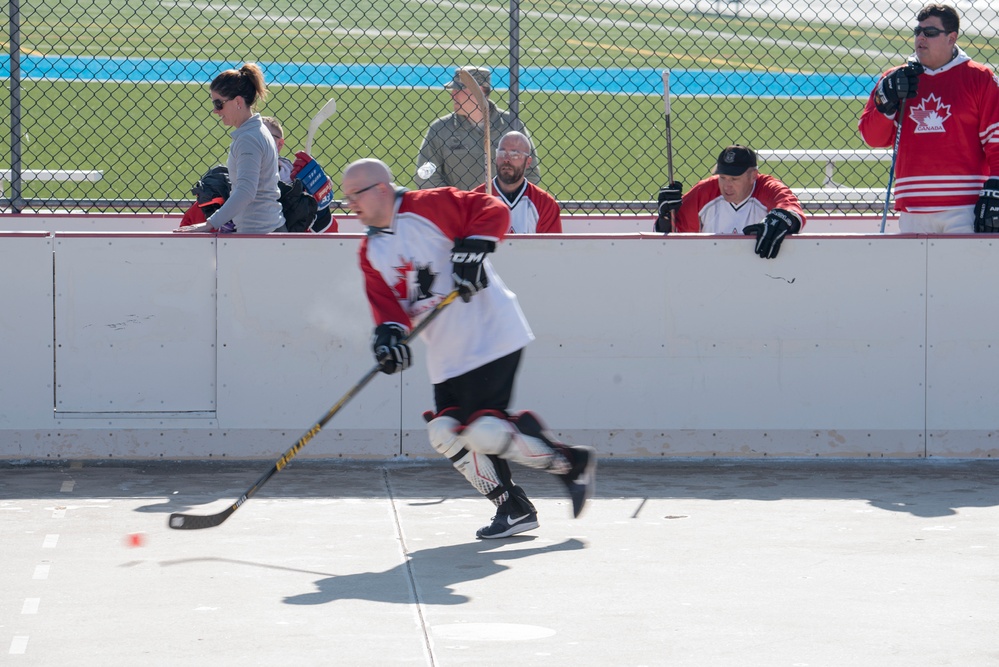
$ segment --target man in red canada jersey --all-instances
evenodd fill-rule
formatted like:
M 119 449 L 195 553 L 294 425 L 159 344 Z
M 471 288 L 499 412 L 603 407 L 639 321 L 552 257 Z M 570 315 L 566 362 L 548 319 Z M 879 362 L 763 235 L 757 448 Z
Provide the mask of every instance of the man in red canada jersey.
M 480 492 L 498 507 L 491 523 L 476 532 L 479 539 L 502 538 L 539 527 L 537 511 L 522 488 L 513 483 L 508 460 L 558 475 L 571 495 L 574 516 L 578 516 L 592 492 L 596 455 L 592 448 L 569 446 L 557 441 L 533 412 L 508 413 L 521 351 L 534 338 L 514 294 L 506 287 L 486 257 L 510 229 L 508 208 L 494 196 L 447 187 L 410 191 L 396 187 L 389 169 L 381 160 L 365 159 L 349 164 L 341 179 L 345 201 L 369 231 L 360 248 L 360 262 L 368 298 L 375 321 L 373 352 L 382 372 L 390 374 L 409 368 L 412 356 L 406 335 L 413 325 L 455 289 L 462 297 L 440 313 L 420 335 L 426 346 L 427 371 L 434 388 L 435 411 L 426 412 L 430 442 Z
M 896 159 L 895 210 L 900 211 L 899 226 L 901 232 L 934 233 L 999 232 L 999 78 L 987 67 L 973 61 L 957 45 L 960 25 L 957 10 L 947 5 L 925 5 L 916 16 L 918 24 L 914 30 L 915 60 L 884 73 L 873 90 L 857 124 L 862 137 L 871 147 L 893 147 L 900 110 L 901 131 Z

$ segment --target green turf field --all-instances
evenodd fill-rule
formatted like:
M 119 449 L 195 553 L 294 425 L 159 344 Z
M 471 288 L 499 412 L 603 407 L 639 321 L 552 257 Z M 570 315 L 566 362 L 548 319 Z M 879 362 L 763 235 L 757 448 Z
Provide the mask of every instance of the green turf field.
M 479 64 L 502 68 L 509 64 L 508 5 L 391 1 L 360 5 L 289 2 L 263 5 L 215 3 L 51 0 L 21 7 L 23 54 L 243 62 Z M 542 2 L 521 4 L 522 67 L 626 68 L 875 75 L 911 50 L 911 37 L 898 31 L 682 12 L 636 4 Z M 24 184 L 24 197 L 70 199 L 175 199 L 188 197 L 191 185 L 206 168 L 225 159 L 229 131 L 209 111 L 207 86 L 190 84 L 27 81 L 22 84 L 22 165 L 32 168 L 102 169 L 105 177 L 99 183 Z M 538 145 L 544 187 L 561 200 L 648 199 L 667 178 L 662 96 L 524 92 L 520 97 L 521 115 Z M 289 138 L 285 155 L 303 145 L 308 120 L 332 94 L 338 101 L 338 114 L 320 129 L 313 151 L 336 181 L 342 166 L 359 157 L 378 156 L 390 164 L 400 185 L 411 186 L 418 146 L 430 121 L 451 109 L 444 89 L 332 88 L 321 86 L 276 86 L 260 111 L 283 119 Z M 833 90 L 823 99 L 777 99 L 765 97 L 680 97 L 671 104 L 675 176 L 688 185 L 707 175 L 721 145 L 738 141 L 759 148 L 863 148 L 855 123 L 865 100 L 839 97 Z M 840 167 L 836 178 L 852 186 L 882 187 L 888 171 L 885 163 L 857 163 Z M 796 186 L 815 187 L 821 183 L 821 164 L 766 165 L 768 171 Z M 959 42 L 976 61 L 999 63 L 993 36 L 966 36 Z M 492 97 L 506 108 L 506 91 L 498 89 Z M 3 88 L 0 102 L 9 108 L 9 89 Z M 9 136 L 0 145 L 9 156 Z M 217 73 L 209 61 L 208 79 Z

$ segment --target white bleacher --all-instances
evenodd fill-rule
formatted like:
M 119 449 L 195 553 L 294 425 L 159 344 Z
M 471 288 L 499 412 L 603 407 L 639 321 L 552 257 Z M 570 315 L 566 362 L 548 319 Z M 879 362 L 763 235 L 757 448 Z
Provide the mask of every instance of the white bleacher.
M 101 180 L 103 176 L 103 171 L 99 170 L 71 170 L 29 169 L 24 169 L 21 173 L 22 180 L 51 181 L 75 181 L 79 182 L 86 181 L 95 182 Z M 8 169 L 0 169 L 0 180 L 10 181 L 12 177 L 12 170 Z
M 862 203 L 873 204 L 884 201 L 886 187 L 868 188 L 856 188 L 840 184 L 834 179 L 836 164 L 843 161 L 882 162 L 890 162 L 893 153 L 886 149 L 762 149 L 757 151 L 758 158 L 763 161 L 822 162 L 824 175 L 822 186 L 818 188 L 800 188 L 792 186 L 801 203 L 822 204 Z
M 74 170 L 52 169 L 22 169 L 21 178 L 25 181 L 96 182 L 103 178 L 103 170 Z M 4 195 L 3 181 L 10 182 L 12 177 L 12 169 L 0 169 L 0 198 Z

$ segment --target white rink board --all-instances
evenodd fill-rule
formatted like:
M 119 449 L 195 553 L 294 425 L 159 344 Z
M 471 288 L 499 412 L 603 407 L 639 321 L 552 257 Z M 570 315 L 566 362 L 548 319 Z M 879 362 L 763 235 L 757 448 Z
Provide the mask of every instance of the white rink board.
M 509 286 L 517 292 L 538 339 L 527 351 L 517 404 L 539 409 L 553 427 L 599 446 L 608 429 L 647 452 L 679 453 L 692 447 L 699 454 L 723 453 L 791 455 L 819 445 L 825 454 L 865 455 L 870 451 L 888 451 L 899 457 L 922 452 L 924 355 L 922 334 L 925 249 L 921 240 L 899 244 L 896 239 L 801 238 L 785 244 L 777 261 L 763 261 L 751 252 L 752 240 L 741 237 L 646 239 L 639 240 L 516 239 L 505 243 L 495 260 Z M 546 259 L 559 254 L 572 259 L 556 263 Z
M 538 339 L 526 351 L 512 408 L 534 408 L 564 439 L 598 446 L 605 456 L 996 457 L 997 354 L 989 336 L 999 329 L 999 312 L 987 294 L 996 270 L 996 240 L 966 237 L 804 235 L 786 240 L 777 260 L 760 260 L 746 237 L 636 234 L 515 237 L 502 243 L 492 261 L 519 298 Z M 5 312 L 19 315 L 4 322 L 5 403 L 0 412 L 0 458 L 194 458 L 217 457 L 276 459 L 371 368 L 371 319 L 356 260 L 361 235 L 213 237 L 156 233 L 118 234 L 59 233 L 53 238 L 17 234 L 0 236 L 3 264 Z M 432 457 L 421 413 L 433 405 L 420 342 L 415 344 L 416 366 L 400 376 L 377 375 L 314 439 L 300 457 Z M 51 387 L 54 353 L 59 387 Z
M 930 447 L 939 456 L 957 456 L 959 452 L 967 452 L 974 456 L 987 455 L 999 448 L 999 302 L 999 293 L 994 288 L 999 282 L 999 239 L 950 238 L 943 241 L 930 240 L 929 245 L 929 278 L 927 333 L 928 348 L 927 391 L 927 436 Z
M 285 429 L 292 441 L 318 419 L 374 366 L 370 345 L 372 322 L 357 263 L 358 238 L 338 235 L 289 235 L 282 238 L 233 236 L 219 238 L 219 362 L 220 390 L 218 418 L 221 428 Z M 308 447 L 309 456 L 337 456 L 344 452 L 386 456 L 399 454 L 400 377 L 379 375 L 341 410 L 327 428 Z
M 49 236 L 25 233 L 0 234 L 0 431 L 27 423 L 37 425 L 51 422 L 53 396 L 52 269 L 52 242 Z
M 153 413 L 212 413 L 215 409 L 215 263 L 213 239 L 163 235 L 127 235 L 69 234 L 55 236 L 56 416 L 62 418 Z

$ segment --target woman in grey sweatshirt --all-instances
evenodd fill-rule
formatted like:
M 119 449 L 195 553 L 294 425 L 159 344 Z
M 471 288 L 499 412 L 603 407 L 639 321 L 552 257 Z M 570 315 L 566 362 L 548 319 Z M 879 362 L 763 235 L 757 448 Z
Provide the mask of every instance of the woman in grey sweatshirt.
M 208 218 L 206 223 L 181 228 L 176 231 L 193 232 L 233 231 L 243 234 L 262 234 L 286 231 L 278 185 L 278 154 L 273 138 L 264 125 L 259 114 L 254 112 L 254 103 L 265 98 L 267 93 L 262 70 L 254 63 L 246 63 L 238 70 L 226 70 L 215 78 L 209 87 L 215 114 L 220 117 L 224 125 L 234 127 L 227 163 L 232 192 L 223 205 Z

